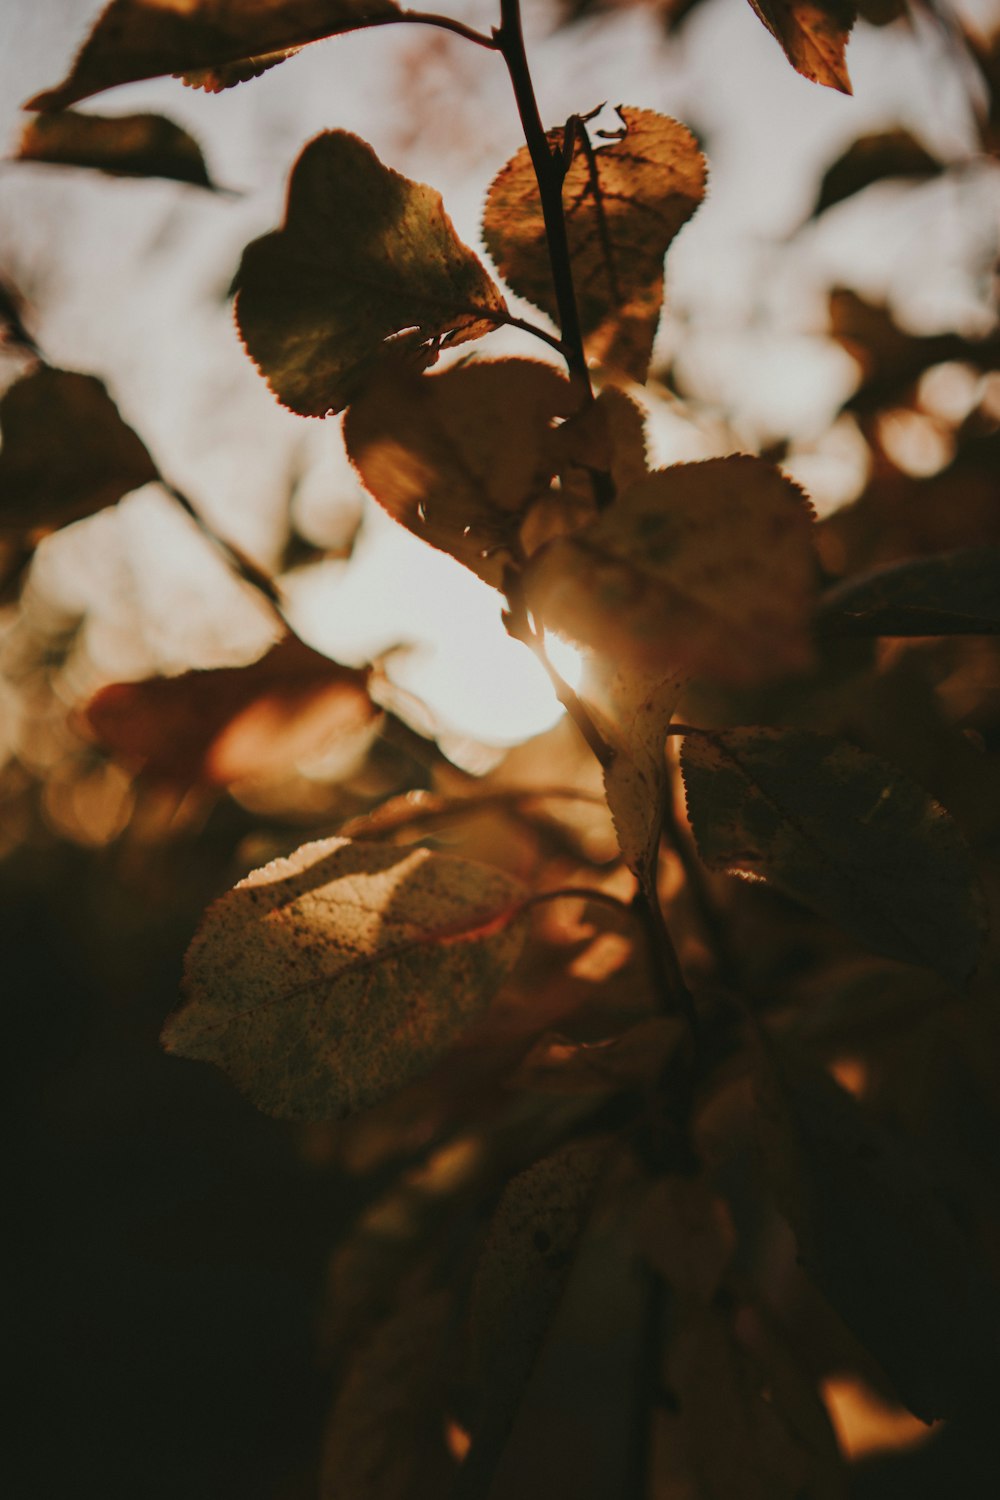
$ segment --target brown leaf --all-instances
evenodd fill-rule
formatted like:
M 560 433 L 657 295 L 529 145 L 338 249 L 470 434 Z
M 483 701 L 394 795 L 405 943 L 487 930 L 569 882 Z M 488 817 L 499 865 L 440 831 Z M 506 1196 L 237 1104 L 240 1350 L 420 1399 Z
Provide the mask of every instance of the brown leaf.
M 336 1119 L 376 1103 L 422 1073 L 484 1012 L 517 957 L 523 939 L 522 905 L 527 889 L 495 869 L 418 849 L 410 852 L 333 838 L 305 845 L 294 854 L 257 870 L 210 907 L 186 957 L 184 989 L 187 1004 L 168 1021 L 162 1038 L 168 1051 L 219 1065 L 264 1112 L 288 1118 Z
M 360 734 L 378 715 L 366 689 L 367 673 L 340 665 L 289 636 L 248 667 L 188 672 L 176 677 L 110 685 L 99 692 L 85 710 L 89 726 L 103 745 L 150 779 L 184 788 L 199 783 L 222 788 L 250 780 L 267 781 L 290 773 L 300 760 L 317 755 L 343 737 Z
M 321 416 L 344 409 L 404 332 L 407 346 L 424 345 L 424 362 L 435 355 L 434 341 L 442 340 L 451 346 L 489 333 L 505 312 L 504 299 L 477 257 L 458 238 L 437 192 L 384 166 L 369 145 L 347 132 L 330 130 L 309 141 L 292 170 L 284 226 L 247 246 L 235 281 L 237 322 L 247 350 L 279 400 L 302 415 Z
M 811 658 L 808 630 L 814 583 L 810 505 L 799 488 L 763 459 L 735 456 L 659 470 L 632 487 L 585 530 L 541 548 L 528 570 L 529 603 L 547 626 L 624 664 L 638 676 L 702 675 L 733 684 L 747 684 L 807 668 Z
M 676 121 L 653 112 L 623 106 L 618 110 L 625 127 L 620 137 L 590 145 L 580 130 L 574 133 L 572 158 L 563 183 L 563 202 L 579 312 L 588 351 L 596 361 L 621 369 L 637 381 L 645 381 L 663 298 L 663 258 L 671 242 L 704 197 L 706 166 L 690 131 Z M 496 265 L 513 290 L 559 321 L 540 198 L 527 147 L 521 149 L 502 169 L 490 188 L 483 221 L 484 241 Z M 548 133 L 550 148 L 561 151 L 566 133 L 561 128 Z
M 670 786 L 664 751 L 666 735 L 684 681 L 679 675 L 651 676 L 630 670 L 627 666 L 613 666 L 601 676 L 599 688 L 592 682 L 584 694 L 588 708 L 615 756 L 604 772 L 605 791 L 623 857 L 647 895 L 655 899 L 659 844 Z
M 749 0 L 754 11 L 779 43 L 792 66 L 805 78 L 848 94 L 852 92 L 845 56 L 847 41 L 858 12 L 853 0 Z
M 310 42 L 355 29 L 370 19 L 397 13 L 394 0 L 112 0 L 94 26 L 64 82 L 33 97 L 24 107 L 39 110 L 58 110 L 117 85 L 163 75 L 182 74 L 243 62 L 244 70 L 230 81 L 238 82 L 263 70 L 260 66 L 245 70 L 247 60 L 260 64 L 263 54 L 286 53 Z M 224 69 L 216 74 L 220 87 L 229 86 Z
M 877 1118 L 807 1059 L 761 1051 L 757 1053 L 755 1086 L 760 1147 L 780 1208 L 794 1228 L 800 1260 L 812 1279 L 890 1377 L 904 1403 L 925 1422 L 950 1414 L 995 1380 L 998 1314 L 997 1293 L 974 1245 L 915 1145 L 894 1129 L 890 1119 Z
M 530 556 L 545 542 L 576 531 L 595 518 L 600 508 L 647 474 L 644 415 L 632 399 L 615 386 L 608 386 L 551 434 L 550 445 L 551 463 L 560 484 L 530 509 L 520 534 L 525 555 Z
M 393 363 L 350 407 L 343 426 L 347 451 L 367 488 L 392 517 L 432 545 L 451 554 L 486 581 L 499 587 L 526 506 L 547 489 L 554 471 L 549 445 L 553 422 L 573 411 L 580 401 L 567 379 L 551 366 L 522 359 L 457 365 L 437 375 L 420 375 Z
M 861 136 L 827 169 L 822 178 L 812 216 L 817 216 L 876 182 L 901 178 L 923 180 L 939 175 L 944 169 L 943 163 L 929 152 L 908 130 L 898 128 Z
M 425 1495 L 447 1493 L 456 1469 L 445 1445 L 447 1406 L 447 1358 L 454 1317 L 451 1294 L 440 1290 L 417 1292 L 407 1304 L 378 1326 L 351 1361 L 330 1417 L 325 1439 L 319 1490 L 320 1500 L 418 1500 Z
M 967 983 L 980 961 L 985 934 L 985 911 L 970 850 L 952 818 L 924 789 L 890 765 L 847 742 L 809 732 L 755 727 L 685 735 L 682 763 L 689 815 L 701 855 L 710 868 L 742 872 L 772 882 L 778 889 L 850 931 L 866 947 L 885 956 L 927 966 L 958 984 Z
M 95 169 L 114 176 L 165 178 L 213 189 L 201 151 L 195 139 L 174 122 L 153 113 L 110 117 L 68 111 L 39 116 L 25 125 L 14 160 Z
M 0 401 L 0 531 L 48 531 L 90 514 L 120 499 L 123 495 L 159 478 L 156 468 L 140 438 L 122 420 L 103 383 L 98 378 L 43 366 L 14 382 Z

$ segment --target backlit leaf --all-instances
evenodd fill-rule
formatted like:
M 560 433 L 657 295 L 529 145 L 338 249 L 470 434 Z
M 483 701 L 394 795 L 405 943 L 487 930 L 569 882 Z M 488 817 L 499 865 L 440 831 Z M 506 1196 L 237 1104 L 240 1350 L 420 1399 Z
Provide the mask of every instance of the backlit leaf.
M 190 134 L 175 123 L 159 115 L 147 114 L 107 117 L 69 111 L 37 116 L 24 127 L 15 160 L 90 168 L 115 176 L 158 177 L 213 188 L 199 145 Z
M 809 1275 L 893 1381 L 901 1398 L 924 1422 L 948 1415 L 996 1372 L 997 1309 L 995 1292 L 981 1269 L 967 1237 L 914 1149 L 886 1123 L 873 1117 L 823 1071 L 803 1060 L 760 1054 L 756 1066 L 759 1138 L 779 1206 L 795 1230 L 800 1258 Z
M 334 838 L 305 845 L 293 855 L 257 870 L 210 907 L 186 958 L 184 989 L 187 1003 L 166 1024 L 163 1041 L 170 1052 L 219 1064 L 261 1110 L 293 1118 L 336 1118 L 373 1104 L 423 1072 L 487 1008 L 521 947 L 523 886 L 496 870 L 420 849 L 408 852 Z
M 821 915 L 840 924 L 871 951 L 930 968 L 959 984 L 968 980 L 977 965 L 985 931 L 980 896 L 970 852 L 949 814 L 914 782 L 884 762 L 846 742 L 811 733 L 755 727 L 686 735 L 681 761 L 691 821 L 700 853 L 709 867 L 763 878 Z
M 437 375 L 421 375 L 394 364 L 351 405 L 343 425 L 347 451 L 368 490 L 393 517 L 430 544 L 451 554 L 487 581 L 499 587 L 526 506 L 547 489 L 553 472 L 548 443 L 554 419 L 568 416 L 580 402 L 568 380 L 552 366 L 521 359 L 456 365 Z
M 845 56 L 847 41 L 857 13 L 854 0 L 749 0 L 754 11 L 779 43 L 793 67 L 806 78 L 848 94 L 852 92 Z
M 185 673 L 175 677 L 108 685 L 87 705 L 86 718 L 99 742 L 150 779 L 183 787 L 198 783 L 222 787 L 246 781 L 263 781 L 291 773 L 300 760 L 320 755 L 338 741 L 363 731 L 378 714 L 366 690 L 367 672 L 342 666 L 290 636 L 249 666 Z
M 0 402 L 0 530 L 41 531 L 54 529 L 90 514 L 120 499 L 123 495 L 159 478 L 153 461 L 137 434 L 123 422 L 103 383 L 98 378 L 42 366 L 12 384 Z
M 579 313 L 588 353 L 597 361 L 620 369 L 640 382 L 646 378 L 663 296 L 663 258 L 671 242 L 704 198 L 706 163 L 687 127 L 664 115 L 624 106 L 619 109 L 625 131 L 611 140 L 598 139 L 594 147 L 575 133 L 572 159 L 563 182 L 563 203 Z M 483 221 L 484 241 L 496 265 L 513 290 L 559 321 L 540 199 L 529 153 L 525 146 L 505 165 L 490 188 Z M 561 151 L 565 132 L 560 128 L 548 133 L 550 148 Z
M 763 459 L 739 456 L 661 469 L 634 485 L 586 529 L 543 547 L 532 560 L 529 575 L 530 606 L 550 628 L 628 665 L 628 671 L 655 677 L 682 674 L 703 675 L 734 684 L 746 684 L 806 668 L 812 658 L 808 632 L 814 577 L 811 508 L 799 488 Z
M 237 322 L 248 351 L 279 400 L 303 415 L 322 416 L 344 408 L 403 333 L 408 346 L 444 339 L 450 346 L 489 333 L 505 310 L 504 299 L 476 256 L 458 238 L 437 192 L 384 166 L 367 143 L 341 130 L 321 133 L 304 148 L 292 172 L 284 226 L 247 246 L 235 281 Z
M 168 74 L 184 74 L 249 61 L 260 63 L 262 55 L 287 52 L 310 42 L 355 29 L 367 20 L 398 12 L 394 0 L 112 0 L 97 20 L 64 82 L 33 97 L 25 107 L 40 110 L 58 110 L 117 85 Z M 254 76 L 262 67 L 242 72 L 242 78 Z M 228 86 L 222 70 L 219 86 Z
M 615 386 L 608 386 L 550 434 L 548 445 L 549 465 L 558 477 L 558 483 L 529 509 L 519 535 L 523 551 L 529 557 L 547 541 L 576 532 L 595 519 L 600 509 L 647 473 L 644 415 L 632 399 Z
M 829 591 L 821 602 L 819 619 L 824 629 L 832 633 L 871 636 L 916 636 L 1000 633 L 1000 548 L 985 547 L 964 549 L 934 557 L 918 558 L 850 578 Z
M 585 691 L 586 704 L 615 756 L 604 772 L 606 795 L 623 857 L 649 896 L 655 896 L 659 845 L 670 785 L 664 753 L 666 735 L 683 683 L 679 676 L 649 677 L 619 666 L 601 674 L 600 691 Z
M 895 129 L 864 136 L 853 142 L 846 152 L 828 168 L 822 177 L 816 203 L 812 211 L 814 217 L 878 181 L 897 178 L 925 180 L 941 174 L 943 163 L 934 156 L 907 130 Z

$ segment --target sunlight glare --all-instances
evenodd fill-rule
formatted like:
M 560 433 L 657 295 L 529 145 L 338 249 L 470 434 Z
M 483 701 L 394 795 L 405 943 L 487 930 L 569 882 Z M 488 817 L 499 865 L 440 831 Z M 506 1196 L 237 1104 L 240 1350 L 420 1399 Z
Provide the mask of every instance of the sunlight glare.
M 566 683 L 575 690 L 579 689 L 583 676 L 585 661 L 581 650 L 569 642 L 549 631 L 545 631 L 544 636 L 545 651 L 552 665 Z

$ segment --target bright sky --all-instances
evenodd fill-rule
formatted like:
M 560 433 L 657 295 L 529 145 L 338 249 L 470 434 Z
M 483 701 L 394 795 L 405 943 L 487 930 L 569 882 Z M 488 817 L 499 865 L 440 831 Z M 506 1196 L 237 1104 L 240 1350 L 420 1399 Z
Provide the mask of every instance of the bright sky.
M 209 98 L 165 79 L 116 91 L 85 107 L 110 113 L 159 109 L 199 138 L 216 181 L 242 192 L 226 198 L 166 183 L 118 182 L 81 172 L 9 166 L 0 171 L 0 265 L 43 307 L 38 338 L 54 362 L 101 375 L 164 469 L 224 533 L 266 564 L 272 563 L 292 482 L 299 479 L 297 519 L 320 542 L 335 539 L 358 502 L 358 487 L 341 453 L 338 421 L 308 422 L 280 410 L 238 346 L 225 293 L 244 243 L 279 222 L 287 173 L 303 143 L 326 126 L 346 127 L 369 139 L 385 162 L 440 189 L 461 236 L 474 246 L 485 186 L 521 140 L 500 60 L 440 33 L 406 27 L 335 39 L 224 95 Z M 833 212 L 792 246 L 787 237 L 807 213 L 818 172 L 863 131 L 902 123 L 950 159 L 965 156 L 973 139 L 961 81 L 933 29 L 858 28 L 848 55 L 856 96 L 848 99 L 797 77 L 744 0 L 707 0 L 678 41 L 665 41 L 650 10 L 634 9 L 551 35 L 551 7 L 529 0 L 525 9 L 542 115 L 552 124 L 607 99 L 675 113 L 705 135 L 710 164 L 710 196 L 668 256 L 668 310 L 662 348 L 683 321 L 685 376 L 730 416 L 694 425 L 656 403 L 650 426 L 656 462 L 703 457 L 789 433 L 816 447 L 812 471 L 821 505 L 849 497 L 862 477 L 849 431 L 825 437 L 832 414 L 851 387 L 853 363 L 824 337 L 824 287 L 839 279 L 869 295 L 889 295 L 915 326 L 975 328 L 982 319 L 982 290 L 969 275 L 969 243 L 996 244 L 995 195 L 940 182 L 907 194 L 886 186 Z M 501 630 L 497 595 L 378 515 L 369 519 L 351 564 L 330 563 L 290 585 L 297 625 L 310 642 L 349 662 L 403 643 L 418 648 L 397 660 L 396 675 L 456 733 L 507 743 L 551 723 L 557 710 L 539 668 Z M 76 683 L 241 659 L 266 642 L 271 624 L 159 494 L 147 490 L 45 544 L 36 569 L 39 594 L 91 612 Z M 60 78 L 98 8 L 94 0 L 4 0 L 0 22 L 0 132 L 14 145 L 19 100 Z M 544 353 L 543 347 L 508 331 L 478 345 L 478 354 Z M 487 28 L 494 16 L 488 0 L 451 0 L 448 11 Z M 978 12 L 1000 19 L 1000 4 L 979 0 Z

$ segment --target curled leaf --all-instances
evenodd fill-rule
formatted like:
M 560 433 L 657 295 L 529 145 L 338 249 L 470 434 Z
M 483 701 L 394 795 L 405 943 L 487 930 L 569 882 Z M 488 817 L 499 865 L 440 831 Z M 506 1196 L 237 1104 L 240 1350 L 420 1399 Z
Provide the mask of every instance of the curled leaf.
M 304 845 L 293 855 L 257 870 L 210 907 L 186 958 L 184 989 L 187 1004 L 166 1023 L 163 1042 L 170 1052 L 220 1065 L 261 1110 L 287 1118 L 337 1118 L 371 1105 L 422 1073 L 486 1008 L 520 952 L 524 887 L 495 869 L 421 850 L 407 852 L 335 838 Z
M 799 488 L 764 459 L 736 456 L 658 470 L 630 488 L 584 530 L 541 548 L 530 563 L 528 582 L 530 606 L 547 626 L 628 666 L 628 670 L 650 678 L 693 673 L 739 685 L 804 669 L 812 658 L 808 632 L 814 581 L 811 508 Z
M 304 44 L 358 28 L 368 20 L 398 13 L 394 0 L 111 0 L 96 22 L 64 82 L 33 97 L 25 107 L 38 110 L 58 110 L 117 85 L 169 74 L 188 74 L 198 70 L 222 70 L 215 74 L 222 88 L 264 70 L 259 66 L 246 71 L 245 62 L 260 63 L 264 55 L 278 53 L 273 62 Z M 244 63 L 244 70 L 225 81 L 225 65 Z
M 418 343 L 432 359 L 434 340 L 457 344 L 490 332 L 505 311 L 504 299 L 477 257 L 458 238 L 437 192 L 384 166 L 369 145 L 347 132 L 330 130 L 309 141 L 292 170 L 284 225 L 247 246 L 235 280 L 237 322 L 247 350 L 279 400 L 302 415 L 321 416 L 344 409 L 403 334 L 408 348 Z
M 849 34 L 857 15 L 855 0 L 749 0 L 756 14 L 779 43 L 792 66 L 804 77 L 847 94 L 852 92 L 845 55 Z
M 668 247 L 704 197 L 706 166 L 691 131 L 671 118 L 649 111 L 623 106 L 618 110 L 625 127 L 620 136 L 591 145 L 581 126 L 573 129 L 571 158 L 563 183 L 564 212 L 580 320 L 588 352 L 599 362 L 619 368 L 641 383 L 646 378 L 663 298 L 663 260 Z M 530 156 L 525 146 L 505 165 L 490 188 L 483 220 L 484 241 L 499 270 L 512 289 L 558 321 L 542 208 Z M 565 130 L 549 131 L 549 147 L 556 152 L 564 148 Z
M 427 542 L 451 554 L 486 581 L 499 587 L 525 508 L 549 486 L 554 466 L 548 447 L 554 422 L 576 409 L 580 397 L 556 368 L 522 358 L 452 366 L 441 374 L 421 375 L 393 363 L 350 407 L 344 423 L 346 449 L 367 488 L 391 516 Z
M 290 636 L 246 667 L 188 672 L 175 677 L 109 685 L 97 694 L 85 710 L 88 724 L 101 743 L 150 779 L 184 788 L 197 783 L 221 787 L 251 780 L 263 781 L 292 772 L 300 760 L 321 754 L 337 741 L 365 730 L 378 713 L 367 691 L 367 673 L 340 665 Z
M 140 438 L 122 419 L 103 383 L 94 377 L 42 366 L 15 382 L 0 399 L 0 531 L 42 531 L 57 528 L 116 502 L 125 494 L 159 478 L 156 467 Z
M 690 818 L 700 853 L 709 867 L 757 876 L 846 929 L 866 947 L 885 956 L 928 967 L 956 983 L 968 981 L 978 962 L 984 936 L 982 901 L 970 852 L 951 816 L 918 785 L 886 763 L 844 741 L 804 732 L 757 727 L 689 734 L 685 738 L 681 762 Z
M 213 189 L 200 147 L 189 133 L 170 120 L 152 113 L 109 117 L 66 111 L 36 117 L 24 127 L 15 160 L 95 169 L 114 176 L 164 178 Z

